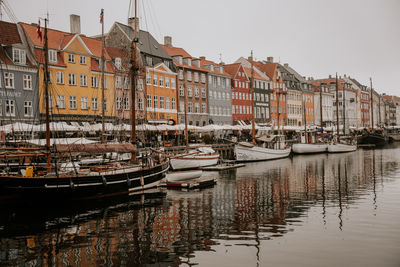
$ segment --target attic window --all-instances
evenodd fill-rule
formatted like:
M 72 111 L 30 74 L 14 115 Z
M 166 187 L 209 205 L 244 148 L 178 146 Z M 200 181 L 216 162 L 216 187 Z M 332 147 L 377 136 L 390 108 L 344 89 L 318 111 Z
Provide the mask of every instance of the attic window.
M 55 50 L 48 50 L 48 58 L 49 62 L 56 63 L 57 63 L 57 51 Z
M 26 64 L 26 54 L 25 50 L 20 49 L 16 48 L 13 48 L 13 59 L 14 63 L 24 65 Z
M 117 69 L 121 70 L 122 62 L 121 63 L 121 58 L 115 58 L 115 65 Z

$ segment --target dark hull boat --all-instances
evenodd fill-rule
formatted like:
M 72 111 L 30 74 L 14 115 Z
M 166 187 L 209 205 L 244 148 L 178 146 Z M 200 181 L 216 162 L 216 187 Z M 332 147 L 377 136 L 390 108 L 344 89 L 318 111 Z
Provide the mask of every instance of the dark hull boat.
M 29 177 L 10 175 L 0 175 L 0 193 L 2 198 L 15 197 L 30 197 L 41 198 L 45 197 L 66 198 L 95 198 L 141 191 L 151 188 L 156 187 L 160 181 L 164 178 L 169 166 L 168 160 L 151 167 L 144 167 L 137 165 L 129 165 L 125 167 L 108 170 L 89 171 L 84 174 L 70 175 L 50 175 L 35 177 Z
M 388 138 L 382 135 L 378 134 L 365 134 L 358 137 L 358 144 L 363 145 L 368 145 L 383 146 L 388 143 Z

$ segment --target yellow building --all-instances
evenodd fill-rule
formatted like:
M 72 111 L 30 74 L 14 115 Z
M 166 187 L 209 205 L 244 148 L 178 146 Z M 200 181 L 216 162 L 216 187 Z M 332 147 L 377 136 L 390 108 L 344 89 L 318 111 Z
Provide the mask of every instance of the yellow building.
M 49 86 L 49 93 L 51 97 L 51 109 L 52 119 L 66 121 L 100 121 L 102 113 L 101 98 L 102 100 L 101 64 L 102 46 L 101 41 L 93 38 L 89 38 L 79 34 L 75 34 L 49 29 L 48 32 L 48 58 L 50 79 Z M 44 42 L 37 37 L 37 26 L 20 23 L 30 39 L 30 46 L 37 58 L 37 60 L 40 64 L 39 75 L 39 108 L 41 115 L 45 114 L 44 87 L 43 71 L 44 69 Z M 105 119 L 109 121 L 113 120 L 114 112 L 114 72 L 110 57 L 105 50 L 105 67 L 104 71 L 105 83 L 104 87 Z

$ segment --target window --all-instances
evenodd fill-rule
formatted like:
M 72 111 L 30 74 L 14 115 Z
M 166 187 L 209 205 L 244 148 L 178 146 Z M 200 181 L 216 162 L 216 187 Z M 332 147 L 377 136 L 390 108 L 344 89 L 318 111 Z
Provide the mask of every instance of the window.
M 184 112 L 184 107 L 185 109 L 184 102 L 180 102 L 180 110 L 178 111 L 183 112 Z
M 195 113 L 200 113 L 200 110 L 199 103 L 195 103 Z
M 160 109 L 164 109 L 164 104 L 165 104 L 164 100 L 164 96 L 160 96 Z
M 139 91 L 143 90 L 144 86 L 143 85 L 143 80 L 142 79 L 138 79 L 137 82 L 137 90 L 141 90 Z M 129 89 L 129 85 L 128 84 L 128 88 L 125 89 Z M 128 80 L 129 82 L 129 79 Z
M 173 78 L 171 78 L 171 89 L 175 89 L 176 88 L 175 79 Z
M 5 84 L 5 88 L 14 88 L 14 75 L 13 73 L 5 72 L 4 75 Z
M 121 70 L 122 69 L 122 65 L 121 58 L 115 58 L 115 65 L 117 69 Z
M 57 63 L 57 51 L 55 50 L 48 50 L 48 61 L 51 63 Z
M 195 88 L 195 97 L 198 98 L 199 98 L 200 95 L 199 88 Z
M 181 68 L 179 71 L 179 79 L 182 80 L 183 80 L 184 74 L 183 75 L 183 71 Z
M 172 109 L 176 109 L 176 99 L 175 98 L 171 98 L 171 107 Z
M 6 109 L 5 112 L 6 116 L 15 116 L 15 104 L 14 100 L 7 100 L 5 101 L 6 105 L 5 104 Z
M 82 74 L 80 76 L 80 86 L 87 86 L 87 76 Z
M 154 108 L 158 108 L 158 96 L 156 95 L 154 95 L 153 99 L 154 99 L 153 103 L 154 101 Z
M 24 65 L 26 64 L 26 54 L 25 50 L 20 49 L 16 48 L 12 48 L 13 52 L 13 59 L 14 63 Z
M 138 109 L 140 110 L 144 110 L 143 98 L 138 98 Z
M 128 90 L 129 88 L 130 90 L 130 81 L 129 77 L 125 76 L 124 79 L 124 89 Z M 142 89 L 143 88 L 139 89 L 142 90 Z M 143 80 L 138 80 L 141 81 Z
M 59 84 L 64 84 L 64 73 L 62 72 L 57 71 L 56 74 L 56 83 Z
M 159 85 L 160 87 L 164 87 L 164 78 L 165 77 L 161 76 L 159 78 Z
M 152 96 L 151 95 L 147 95 L 147 106 L 148 108 L 152 108 Z
M 80 56 L 80 64 L 85 65 L 86 65 L 86 57 L 84 56 Z
M 129 110 L 130 108 L 129 98 L 127 97 L 125 97 L 123 101 L 124 106 L 124 110 Z
M 51 75 L 51 71 L 48 71 L 48 77 L 47 75 L 48 79 L 48 83 L 51 83 L 52 81 Z
M 94 111 L 98 110 L 98 99 L 96 98 L 92 98 L 91 102 L 92 104 L 92 110 L 96 110 Z
M 207 113 L 206 108 L 206 104 L 204 103 L 202 103 L 202 108 L 201 112 L 203 113 Z
M 194 103 L 190 102 L 188 104 L 188 112 L 193 112 L 193 104 Z
M 201 76 L 201 82 L 204 83 L 206 82 L 206 77 L 204 73 L 202 73 Z
M 153 85 L 157 85 L 158 84 L 157 79 L 157 75 L 154 74 L 153 77 Z
M 81 109 L 83 110 L 87 110 L 88 108 L 88 98 L 86 97 L 81 97 Z
M 179 90 L 179 95 L 182 96 L 184 96 L 184 88 L 181 84 Z
M 0 116 L 4 115 L 3 114 L 2 105 L 2 101 L 0 98 Z
M 104 78 L 103 82 L 104 80 L 103 86 L 104 84 L 104 89 L 105 89 L 109 88 L 107 86 L 107 79 L 105 76 Z
M 69 85 L 76 85 L 76 79 L 75 74 L 70 73 L 69 76 Z
M 147 85 L 151 85 L 151 76 L 150 72 L 147 72 L 146 79 L 146 81 Z
M 77 105 L 76 96 L 70 96 L 69 99 L 70 105 L 70 109 L 77 109 Z
M 58 95 L 57 98 L 57 108 L 65 108 L 65 99 L 64 95 Z
M 32 90 L 32 77 L 33 76 L 24 74 L 23 77 L 23 88 L 26 90 Z
M 188 97 L 193 97 L 192 87 L 191 89 L 191 87 L 188 87 Z
M 166 103 L 165 107 L 166 109 L 170 109 L 170 97 L 166 97 Z
M 191 71 L 187 71 L 187 81 L 192 81 L 192 72 Z
M 98 78 L 96 76 L 92 76 L 91 79 L 91 84 L 92 88 L 98 88 Z
M 116 100 L 116 109 L 118 110 L 122 110 L 122 97 L 117 97 Z
M 122 80 L 121 76 L 116 76 L 115 79 L 115 87 L 119 89 L 122 88 Z
M 165 77 L 165 86 L 166 88 L 170 88 L 169 77 Z
M 206 92 L 205 88 L 202 88 L 201 91 L 202 98 L 206 98 Z
M 194 72 L 194 80 L 195 82 L 199 82 L 199 73 L 198 72 Z
M 73 54 L 68 54 L 68 62 L 71 63 L 75 63 L 75 55 Z
M 148 56 L 146 56 L 146 62 L 148 66 L 152 66 L 153 64 L 152 58 Z
M 104 107 L 104 111 L 107 111 L 107 99 L 104 99 L 103 103 Z

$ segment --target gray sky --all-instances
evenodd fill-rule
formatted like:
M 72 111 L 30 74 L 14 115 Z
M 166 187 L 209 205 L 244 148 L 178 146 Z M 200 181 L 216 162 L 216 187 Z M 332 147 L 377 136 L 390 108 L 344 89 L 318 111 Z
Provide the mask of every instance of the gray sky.
M 138 0 L 139 6 L 140 28 L 151 32 L 159 42 L 163 42 L 163 35 L 171 35 L 174 46 L 183 47 L 194 57 L 204 56 L 219 63 L 220 53 L 225 63 L 231 63 L 241 56 L 247 57 L 253 49 L 256 59 L 265 59 L 269 56 L 282 63 L 287 63 L 305 77 L 323 78 L 336 72 L 340 75 L 347 74 L 364 84 L 369 86 L 369 77 L 373 78 L 374 87 L 380 92 L 400 95 L 400 86 L 398 80 L 400 73 L 400 0 L 250 0 L 242 1 L 230 0 Z M 45 16 L 47 9 L 50 14 L 50 27 L 62 30 L 69 31 L 69 14 L 77 14 L 81 16 L 82 33 L 89 36 L 100 34 L 99 14 L 101 8 L 105 8 L 105 31 L 107 32 L 114 21 L 126 23 L 128 16 L 129 0 L 7 0 L 19 20 L 28 23 L 37 22 L 39 16 Z M 7 19 L 3 10 L 3 19 Z

